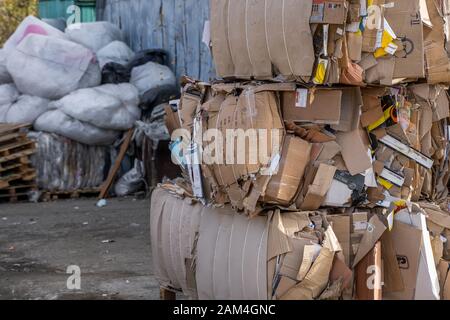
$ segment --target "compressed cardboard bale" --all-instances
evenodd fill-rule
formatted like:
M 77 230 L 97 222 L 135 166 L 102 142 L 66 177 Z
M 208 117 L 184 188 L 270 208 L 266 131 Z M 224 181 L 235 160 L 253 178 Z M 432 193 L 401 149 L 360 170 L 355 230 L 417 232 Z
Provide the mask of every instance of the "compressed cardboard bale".
M 215 159 L 210 163 L 206 164 L 208 171 L 213 174 L 208 176 L 210 185 L 215 185 L 229 196 L 231 202 L 236 208 L 241 210 L 246 209 L 252 211 L 259 199 L 264 193 L 270 178 L 275 175 L 282 156 L 282 143 L 284 136 L 284 125 L 280 115 L 277 90 L 292 90 L 293 85 L 242 86 L 242 92 L 238 95 L 234 95 L 234 88 L 225 86 L 214 86 L 215 96 L 204 103 L 202 108 L 206 116 L 206 127 L 208 131 L 216 129 L 220 136 L 212 142 L 208 142 L 203 145 L 205 149 L 215 148 L 220 155 L 219 159 Z M 279 199 L 272 196 L 271 201 L 287 202 L 285 196 Z M 278 194 L 283 195 L 284 191 L 279 189 Z M 289 189 L 293 186 L 285 185 Z M 251 180 L 250 176 L 257 177 Z
M 258 217 L 250 220 L 241 215 L 237 215 L 231 209 L 223 210 L 216 209 L 203 217 L 200 224 L 196 266 L 198 295 L 200 300 L 267 300 L 266 286 L 267 282 L 267 241 L 268 231 L 266 218 Z
M 175 197 L 165 190 L 158 188 L 152 193 L 150 221 L 153 264 L 156 276 L 161 285 L 170 288 L 181 290 L 186 294 L 193 298 L 197 297 L 196 287 L 195 283 L 188 282 L 195 274 L 194 252 L 196 248 L 196 238 L 200 225 L 200 219 L 208 209 L 199 204 L 194 204 L 187 199 L 183 200 Z
M 270 0 L 266 1 L 258 0 L 249 1 L 231 0 L 213 0 L 211 4 L 211 34 L 214 58 L 218 76 L 224 78 L 233 77 L 247 79 L 254 77 L 258 79 L 269 79 L 277 75 L 293 78 L 300 77 L 311 77 L 315 59 L 313 45 L 313 40 L 309 23 L 312 7 L 312 0 L 303 1 L 293 0 Z

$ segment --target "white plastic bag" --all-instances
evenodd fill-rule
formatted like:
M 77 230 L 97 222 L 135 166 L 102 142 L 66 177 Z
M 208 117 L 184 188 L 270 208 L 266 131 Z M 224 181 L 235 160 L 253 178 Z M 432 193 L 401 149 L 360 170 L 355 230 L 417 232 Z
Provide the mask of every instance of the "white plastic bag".
M 49 110 L 50 110 L 51 106 L 49 105 L 50 101 L 49 100 L 38 97 L 24 95 L 19 98 L 17 102 L 11 105 L 11 106 L 7 112 L 5 121 L 8 123 L 22 123 L 33 124 L 38 117 Z
M 41 20 L 33 16 L 29 16 L 24 19 L 10 38 L 6 42 L 4 45 L 4 49 L 8 54 L 13 51 L 14 48 L 30 35 L 35 34 L 43 35 L 61 39 L 67 39 L 67 37 L 64 33 Z
M 79 24 L 73 24 L 67 27 L 65 31 L 67 35 L 71 40 L 80 44 L 96 52 L 107 45 L 114 41 L 122 41 L 123 35 L 121 30 L 117 27 L 111 23 L 102 21 L 102 22 L 83 23 Z
M 78 90 L 58 101 L 54 103 L 54 107 L 78 120 L 89 123 L 103 129 L 116 130 L 127 130 L 133 127 L 135 122 L 141 117 L 141 111 L 138 106 L 139 102 L 139 97 L 137 89 L 131 84 L 124 83 L 119 85 L 109 84 L 93 88 Z
M 42 131 L 51 133 L 55 133 L 81 143 L 89 145 L 111 145 L 119 136 L 121 132 L 101 129 L 92 125 L 75 119 L 58 110 L 53 110 L 47 112 L 42 115 L 35 121 L 34 128 L 37 131 Z
M 20 94 L 17 90 L 14 84 L 7 84 L 3 85 L 0 85 L 0 123 L 6 123 L 6 117 L 9 110 L 13 103 L 15 103 L 18 98 Z
M 169 67 L 152 62 L 149 62 L 143 65 L 133 68 L 130 82 L 137 87 L 141 96 L 149 90 L 165 85 L 176 85 L 176 78 L 174 74 Z
M 0 106 L 13 103 L 19 98 L 20 94 L 14 84 L 3 84 L 5 85 L 0 85 Z
M 121 41 L 114 41 L 109 44 L 101 49 L 97 53 L 97 58 L 99 61 L 100 67 L 102 68 L 108 63 L 112 62 L 117 63 L 122 65 L 126 65 L 132 60 L 135 55 L 133 51 L 128 47 L 128 45 Z
M 0 49 L 0 85 L 3 84 L 12 83 L 13 81 L 6 67 L 6 52 L 3 50 L 5 49 Z
M 98 64 L 92 51 L 70 41 L 39 35 L 28 35 L 13 51 L 7 58 L 7 68 L 20 92 L 28 95 L 37 96 L 52 100 L 58 99 L 80 88 L 98 86 L 101 81 L 101 73 Z

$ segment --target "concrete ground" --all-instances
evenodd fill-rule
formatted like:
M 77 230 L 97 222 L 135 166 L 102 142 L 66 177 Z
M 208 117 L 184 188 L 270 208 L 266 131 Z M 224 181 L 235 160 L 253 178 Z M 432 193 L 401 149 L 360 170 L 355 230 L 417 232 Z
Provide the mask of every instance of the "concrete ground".
M 159 299 L 159 286 L 152 274 L 152 268 L 149 229 L 149 200 L 138 200 L 131 198 L 110 200 L 105 208 L 96 208 L 94 199 L 72 200 L 35 204 L 0 204 L 0 299 L 91 299 Z M 68 290 L 67 281 L 71 274 L 66 273 L 68 266 L 79 266 L 81 270 L 81 290 Z

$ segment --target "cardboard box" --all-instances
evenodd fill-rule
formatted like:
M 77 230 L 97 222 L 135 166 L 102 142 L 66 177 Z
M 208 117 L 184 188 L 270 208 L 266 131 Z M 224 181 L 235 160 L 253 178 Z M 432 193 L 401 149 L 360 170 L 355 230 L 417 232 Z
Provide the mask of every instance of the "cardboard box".
M 211 37 L 213 45 L 213 55 L 218 76 L 223 78 L 234 77 L 247 79 L 253 77 L 260 79 L 269 79 L 273 77 L 272 64 L 277 74 L 287 77 L 311 77 L 315 60 L 312 36 L 309 21 L 312 10 L 312 1 L 281 0 L 254 1 L 212 0 L 211 5 Z
M 297 194 L 305 173 L 306 167 L 309 165 L 312 146 L 311 144 L 299 138 L 292 136 L 287 136 L 282 151 L 281 161 L 277 174 L 271 178 L 266 190 L 265 193 L 264 201 L 272 204 L 272 202 L 288 206 L 292 203 Z
M 396 53 L 394 73 L 392 78 L 409 78 L 413 79 L 425 77 L 424 45 L 423 34 L 423 24 L 420 12 L 420 0 L 395 0 L 392 7 L 386 8 L 385 15 L 386 19 L 395 33 L 398 39 L 408 39 L 402 42 L 401 43 L 405 50 L 403 55 L 401 51 Z
M 311 211 L 319 209 L 323 204 L 330 189 L 333 182 L 336 171 L 335 167 L 324 164 L 320 164 L 314 176 L 312 183 L 304 190 L 305 194 L 298 197 L 297 202 L 297 207 L 303 210 L 309 210 Z
M 299 88 L 294 92 L 284 92 L 282 96 L 282 109 L 283 119 L 286 121 L 292 121 L 298 123 L 334 124 L 339 124 L 341 118 L 342 90 L 318 89 L 311 90 Z
M 311 24 L 333 24 L 342 25 L 345 23 L 347 16 L 347 2 L 344 0 L 313 0 L 313 6 L 310 21 Z

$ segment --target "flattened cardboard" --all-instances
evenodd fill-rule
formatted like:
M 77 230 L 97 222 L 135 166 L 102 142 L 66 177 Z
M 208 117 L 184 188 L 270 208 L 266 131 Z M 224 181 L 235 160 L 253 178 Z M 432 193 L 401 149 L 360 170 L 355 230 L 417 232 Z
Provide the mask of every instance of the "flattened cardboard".
M 394 75 L 393 73 L 393 78 L 425 78 L 423 31 L 423 23 L 420 16 L 420 0 L 395 0 L 395 5 L 385 11 L 385 17 L 399 39 L 407 39 L 413 43 L 413 46 L 406 43 L 404 48 L 408 48 L 412 51 L 409 54 L 401 52 L 396 52 Z
M 313 300 L 319 297 L 321 293 L 325 290 L 329 282 L 330 273 L 332 269 L 335 253 L 331 252 L 329 249 L 323 248 L 319 256 L 314 263 L 304 280 L 300 284 L 288 291 L 289 292 L 280 299 L 283 300 Z
M 310 21 L 311 24 L 333 24 L 342 25 L 345 23 L 347 11 L 345 0 L 313 0 L 313 6 Z
M 349 132 L 355 130 L 359 127 L 361 111 L 361 107 L 363 106 L 363 102 L 361 93 L 361 89 L 359 88 L 349 88 L 341 89 L 343 93 L 342 100 L 341 113 L 341 117 L 338 125 L 332 125 L 333 129 L 340 132 Z
M 322 90 L 315 90 L 299 89 L 295 92 L 285 92 L 282 96 L 282 110 L 284 121 L 303 122 L 307 122 L 319 124 L 339 124 L 341 117 L 342 91 L 338 90 L 330 90 L 326 89 Z
M 403 280 L 400 268 L 398 263 L 396 251 L 395 250 L 391 232 L 385 232 L 381 238 L 382 244 L 382 253 L 384 268 L 383 267 L 384 275 L 384 281 L 383 292 L 401 292 L 405 290 L 405 286 Z
M 277 174 L 270 180 L 265 193 L 265 201 L 270 202 L 274 201 L 283 205 L 289 206 L 293 201 L 297 193 L 304 176 L 306 168 L 309 164 L 312 145 L 301 139 L 291 136 L 287 136 L 284 144 L 281 163 Z
M 427 228 L 426 217 L 413 205 L 413 213 L 409 213 L 408 209 L 397 213 L 395 217 L 395 223 L 399 221 L 403 223 L 408 224 L 422 231 L 421 251 L 419 263 L 419 268 L 417 274 L 417 281 L 416 290 L 414 298 L 416 300 L 439 300 L 439 294 L 440 292 L 439 283 L 429 232 Z
M 355 268 L 355 300 L 376 301 L 382 300 L 382 264 L 381 243 L 378 241 L 370 251 Z
M 335 167 L 324 164 L 320 164 L 320 165 L 314 179 L 313 183 L 310 185 L 302 203 L 297 203 L 297 206 L 306 211 L 307 210 L 313 211 L 319 209 L 322 205 L 329 190 L 333 181 L 336 171 Z
M 359 246 L 359 248 L 354 261 L 353 266 L 354 267 L 371 251 L 387 229 L 385 225 L 380 219 L 379 217 L 375 215 L 369 221 L 369 226 L 364 235 Z
M 351 175 L 356 175 L 364 173 L 369 169 L 372 168 L 372 160 L 370 156 L 369 146 L 364 138 L 365 132 L 358 129 L 351 132 L 346 133 L 342 132 L 337 135 L 337 143 L 341 146 L 342 150 L 342 154 L 347 168 Z
M 416 288 L 419 265 L 421 241 L 422 236 L 421 231 L 409 225 L 397 221 L 392 232 L 393 244 L 405 288 L 403 291 L 397 292 L 391 292 L 384 296 L 385 298 L 391 300 L 414 300 Z
M 165 118 L 165 122 L 168 129 L 170 135 L 172 136 L 173 132 L 176 130 L 181 128 L 180 117 L 179 119 L 178 112 L 174 112 L 170 106 L 171 105 L 166 105 L 164 109 L 165 109 L 166 114 Z
M 331 224 L 339 242 L 343 250 L 346 265 L 350 267 L 350 254 L 351 240 L 350 236 L 351 234 L 351 230 L 350 226 L 351 224 L 351 220 L 350 216 L 346 215 L 327 215 L 327 219 Z

